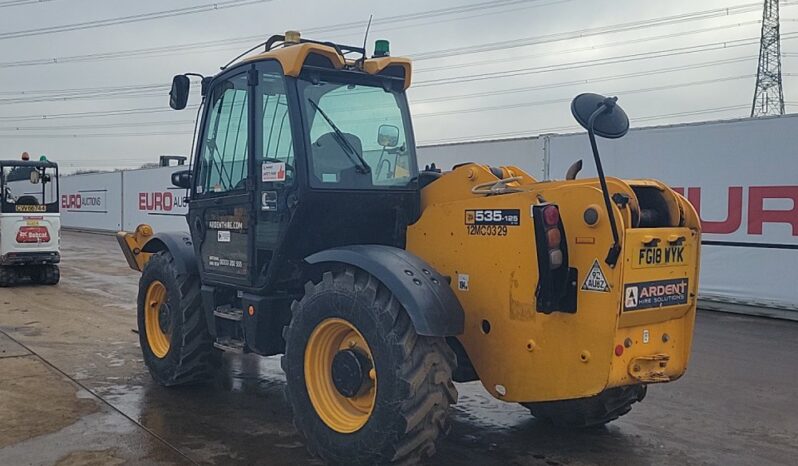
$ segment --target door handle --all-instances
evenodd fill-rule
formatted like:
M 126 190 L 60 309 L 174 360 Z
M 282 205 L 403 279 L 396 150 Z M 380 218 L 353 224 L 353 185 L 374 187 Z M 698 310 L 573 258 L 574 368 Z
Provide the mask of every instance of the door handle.
M 194 218 L 194 226 L 197 233 L 197 235 L 201 237 L 203 233 L 203 224 L 199 216 Z

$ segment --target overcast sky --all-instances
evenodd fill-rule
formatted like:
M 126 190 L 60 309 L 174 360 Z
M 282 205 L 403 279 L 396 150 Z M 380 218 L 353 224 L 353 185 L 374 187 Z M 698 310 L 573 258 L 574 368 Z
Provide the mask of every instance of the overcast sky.
M 212 0 L 47 0 L 0 0 L 0 158 L 15 157 L 24 150 L 59 161 L 65 169 L 133 167 L 156 160 L 160 154 L 188 154 L 194 111 L 169 111 L 167 91 L 173 74 L 189 71 L 208 74 L 258 40 L 229 41 L 299 29 L 305 37 L 360 44 L 368 15 L 374 14 L 368 49 L 378 37 L 390 40 L 393 55 L 414 56 L 414 85 L 409 92 L 419 144 L 574 131 L 568 99 L 584 91 L 617 94 L 635 126 L 744 117 L 749 115 L 755 80 L 762 1 L 739 0 L 663 1 L 619 0 L 436 0 L 373 1 L 271 0 L 238 7 L 95 28 L 44 34 L 27 32 L 17 38 L 15 32 L 35 30 L 210 4 Z M 785 100 L 798 99 L 795 91 L 798 42 L 792 36 L 798 16 L 798 3 L 781 2 Z M 221 45 L 99 59 L 96 54 L 187 45 L 225 40 Z M 114 87 L 135 95 L 107 94 Z M 76 62 L 74 56 L 96 55 Z M 479 10 L 468 10 L 468 5 L 483 5 Z M 91 114 L 120 111 L 124 114 Z

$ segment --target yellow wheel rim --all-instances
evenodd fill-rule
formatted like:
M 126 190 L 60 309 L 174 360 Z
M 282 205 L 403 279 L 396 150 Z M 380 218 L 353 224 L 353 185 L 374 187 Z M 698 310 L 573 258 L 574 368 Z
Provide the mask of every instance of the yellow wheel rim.
M 375 406 L 377 376 L 371 351 L 364 337 L 352 324 L 345 320 L 337 318 L 330 318 L 319 323 L 310 336 L 305 348 L 304 367 L 305 383 L 310 400 L 317 414 L 328 427 L 339 433 L 352 433 L 363 427 L 368 420 Z M 340 393 L 334 384 L 332 370 L 334 357 L 340 350 L 359 350 L 370 360 L 372 368 L 367 375 L 365 384 L 355 397 L 346 397 Z
M 145 300 L 145 330 L 148 344 L 150 349 L 155 356 L 159 358 L 164 358 L 170 349 L 169 321 L 168 309 L 166 305 L 166 288 L 162 282 L 156 280 L 151 283 L 147 289 Z

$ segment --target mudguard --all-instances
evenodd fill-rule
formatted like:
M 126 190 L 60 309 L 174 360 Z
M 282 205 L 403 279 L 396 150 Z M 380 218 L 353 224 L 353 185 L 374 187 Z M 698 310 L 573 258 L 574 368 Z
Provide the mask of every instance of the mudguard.
M 324 250 L 307 257 L 305 261 L 311 265 L 328 262 L 336 262 L 348 264 L 359 268 L 373 275 L 388 288 L 407 311 L 416 331 L 420 335 L 441 337 L 461 335 L 464 330 L 464 310 L 449 285 L 449 280 L 421 259 L 408 251 L 394 247 L 379 245 L 353 245 Z
M 180 273 L 199 274 L 198 264 L 190 234 L 185 232 L 161 232 L 153 235 L 142 248 L 142 252 L 149 253 L 155 253 L 164 250 L 168 250 L 174 257 L 177 268 Z

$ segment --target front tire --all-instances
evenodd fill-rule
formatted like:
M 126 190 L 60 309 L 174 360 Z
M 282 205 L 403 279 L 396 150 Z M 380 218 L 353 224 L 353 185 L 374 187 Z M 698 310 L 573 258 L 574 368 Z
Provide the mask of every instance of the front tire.
M 646 385 L 634 385 L 622 387 L 611 388 L 591 397 L 577 399 L 546 402 L 528 403 L 523 404 L 537 418 L 549 421 L 558 427 L 571 428 L 588 428 L 603 425 L 614 420 L 628 413 L 634 403 L 642 401 L 646 394 Z
M 330 463 L 365 464 L 403 462 L 412 463 L 433 455 L 437 439 L 447 431 L 446 417 L 449 405 L 456 402 L 458 396 L 451 379 L 456 357 L 443 338 L 421 336 L 417 334 L 407 313 L 388 289 L 368 273 L 351 267 L 335 272 L 325 272 L 319 284 L 307 283 L 304 298 L 292 306 L 292 321 L 285 331 L 286 351 L 281 362 L 287 378 L 286 395 L 293 409 L 295 426 L 307 439 L 308 450 Z
M 10 287 L 16 284 L 18 280 L 18 274 L 16 268 L 11 266 L 0 266 L 0 287 Z
M 138 332 L 145 363 L 153 378 L 161 385 L 170 386 L 201 382 L 212 376 L 216 354 L 202 309 L 199 276 L 179 273 L 174 258 L 169 251 L 160 251 L 152 256 L 145 266 L 139 283 L 138 304 Z

